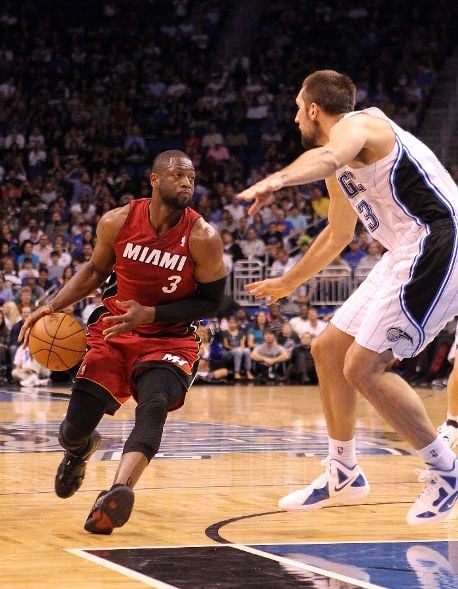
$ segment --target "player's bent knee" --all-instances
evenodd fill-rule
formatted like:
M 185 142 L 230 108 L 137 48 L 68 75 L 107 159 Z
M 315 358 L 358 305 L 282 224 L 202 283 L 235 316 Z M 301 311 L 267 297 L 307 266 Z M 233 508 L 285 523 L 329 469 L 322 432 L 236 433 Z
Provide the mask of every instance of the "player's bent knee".
M 70 423 L 67 418 L 60 424 L 59 430 L 58 439 L 60 445 L 66 450 L 71 451 L 84 445 L 87 440 L 89 436 L 84 434 L 77 428 Z
M 157 452 L 161 443 L 163 428 L 167 417 L 169 401 L 167 396 L 163 393 L 152 393 L 150 397 L 138 405 L 136 411 L 136 418 L 135 425 L 125 444 L 123 453 L 134 452 L 142 452 L 149 462 Z

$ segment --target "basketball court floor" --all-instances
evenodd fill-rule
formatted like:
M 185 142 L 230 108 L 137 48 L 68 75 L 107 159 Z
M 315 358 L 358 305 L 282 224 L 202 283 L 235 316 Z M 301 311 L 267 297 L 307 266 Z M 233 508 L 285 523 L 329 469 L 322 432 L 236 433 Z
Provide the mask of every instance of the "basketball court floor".
M 0 587 L 4 589 L 138 589 L 145 587 L 190 589 L 213 588 L 291 588 L 348 589 L 352 588 L 429 589 L 458 588 L 458 518 L 431 528 L 415 529 L 405 524 L 405 512 L 422 487 L 414 471 L 421 463 L 363 400 L 359 403 L 358 454 L 373 489 L 361 504 L 310 512 L 285 513 L 277 509 L 277 499 L 308 482 L 323 470 L 320 462 L 327 454 L 325 426 L 321 413 L 316 387 L 194 386 L 183 408 L 169 416 L 160 453 L 151 463 L 136 489 L 136 501 L 130 522 L 109 536 L 92 536 L 83 530 L 84 521 L 99 491 L 111 484 L 123 444 L 132 426 L 134 404 L 129 402 L 114 418 L 106 417 L 99 428 L 104 440 L 90 461 L 83 486 L 71 499 L 61 500 L 53 492 L 54 473 L 62 455 L 57 440 L 58 427 L 67 407 L 68 391 L 61 387 L 21 389 L 9 386 L 0 389 Z M 418 389 L 436 425 L 444 419 L 446 392 Z

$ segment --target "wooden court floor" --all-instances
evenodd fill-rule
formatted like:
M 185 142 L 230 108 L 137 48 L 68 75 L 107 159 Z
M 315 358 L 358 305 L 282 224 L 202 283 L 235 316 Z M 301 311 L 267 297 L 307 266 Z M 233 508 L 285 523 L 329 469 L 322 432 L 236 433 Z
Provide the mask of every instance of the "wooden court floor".
M 215 548 L 237 546 L 237 563 L 241 553 L 255 560 L 259 557 L 256 545 L 357 545 L 361 554 L 371 543 L 412 542 L 449 542 L 458 539 L 458 518 L 432 528 L 413 529 L 404 522 L 409 505 L 422 487 L 414 471 L 421 464 L 364 400 L 359 404 L 358 445 L 360 460 L 373 489 L 361 504 L 305 513 L 283 513 L 277 507 L 278 498 L 308 482 L 323 470 L 320 461 L 326 456 L 325 425 L 321 414 L 318 390 L 314 387 L 194 386 L 183 408 L 169 416 L 160 455 L 151 463 L 137 487 L 135 508 L 130 521 L 110 536 L 93 536 L 82 530 L 86 516 L 99 491 L 111 483 L 123 443 L 132 427 L 134 403 L 127 403 L 114 418 L 105 418 L 100 427 L 104 443 L 91 459 L 83 486 L 71 499 L 61 500 L 53 492 L 54 473 L 62 455 L 57 442 L 57 430 L 67 405 L 66 391 L 57 388 L 25 389 L 2 387 L 0 394 L 0 588 L 4 589 L 109 589 L 152 587 L 384 587 L 363 575 L 351 584 L 351 567 L 344 570 L 339 581 L 338 569 L 328 584 L 319 584 L 312 565 L 292 579 L 262 582 L 263 567 L 253 564 L 235 574 L 226 552 Z M 418 390 L 435 424 L 443 420 L 446 401 L 445 391 Z M 103 564 L 102 559 L 112 554 L 145 560 L 128 576 L 119 563 Z M 458 577 L 450 577 L 446 585 L 434 574 L 432 580 L 398 586 L 415 587 L 458 587 Z M 143 574 L 153 566 L 156 558 L 172 567 L 164 578 Z M 272 566 L 283 563 L 283 574 L 288 561 L 276 556 Z

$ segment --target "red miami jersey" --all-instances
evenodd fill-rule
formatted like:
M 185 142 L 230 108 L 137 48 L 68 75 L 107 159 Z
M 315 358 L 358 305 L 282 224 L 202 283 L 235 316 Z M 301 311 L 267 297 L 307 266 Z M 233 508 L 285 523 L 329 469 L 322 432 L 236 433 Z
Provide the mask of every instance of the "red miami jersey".
M 112 274 L 103 293 L 103 304 L 112 315 L 120 315 L 123 309 L 116 305 L 115 301 L 134 300 L 145 306 L 157 306 L 185 299 L 194 295 L 197 285 L 194 275 L 194 263 L 190 255 L 189 240 L 193 225 L 201 216 L 189 207 L 184 210 L 178 222 L 159 237 L 150 222 L 149 213 L 150 198 L 131 200 L 128 216 L 115 241 L 114 248 L 116 259 Z M 136 333 L 152 336 L 187 336 L 195 330 L 188 324 L 180 323 L 154 322 L 137 326 Z

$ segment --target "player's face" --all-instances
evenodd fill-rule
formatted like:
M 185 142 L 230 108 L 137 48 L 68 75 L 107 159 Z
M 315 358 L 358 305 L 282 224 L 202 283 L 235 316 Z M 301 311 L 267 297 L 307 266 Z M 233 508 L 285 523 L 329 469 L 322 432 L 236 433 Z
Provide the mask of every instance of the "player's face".
M 157 180 L 157 189 L 161 200 L 171 208 L 178 210 L 183 210 L 190 204 L 194 190 L 195 178 L 195 172 L 194 167 L 191 161 L 185 158 L 172 158 L 169 166 L 156 176 Z
M 298 109 L 295 120 L 296 124 L 298 124 L 301 135 L 301 143 L 306 150 L 320 146 L 319 139 L 320 135 L 318 122 L 312 119 L 310 113 L 312 107 L 310 103 L 306 102 L 307 96 L 306 98 L 305 93 L 302 89 L 297 96 L 296 102 Z

